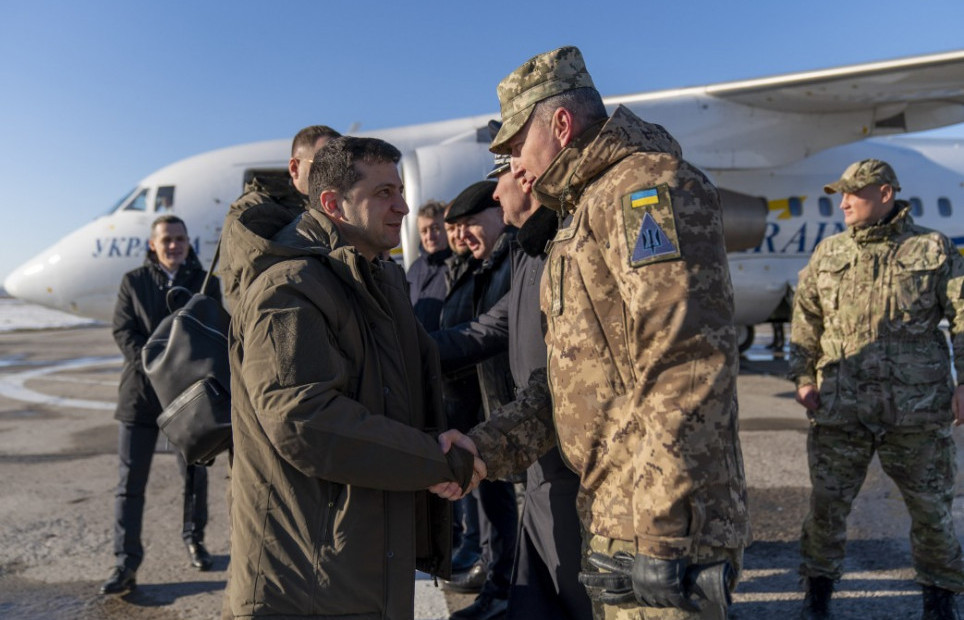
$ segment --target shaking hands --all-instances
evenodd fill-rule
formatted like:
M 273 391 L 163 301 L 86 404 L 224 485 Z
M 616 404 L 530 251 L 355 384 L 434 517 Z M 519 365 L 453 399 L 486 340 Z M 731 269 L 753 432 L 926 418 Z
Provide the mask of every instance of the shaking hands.
M 429 491 L 445 499 L 454 500 L 460 499 L 476 488 L 485 477 L 487 473 L 485 463 L 479 458 L 476 446 L 469 437 L 456 430 L 452 429 L 444 432 L 438 438 L 443 454 L 448 454 L 453 446 L 458 446 L 474 455 L 473 470 L 470 483 L 464 490 L 457 482 L 444 482 L 429 487 Z

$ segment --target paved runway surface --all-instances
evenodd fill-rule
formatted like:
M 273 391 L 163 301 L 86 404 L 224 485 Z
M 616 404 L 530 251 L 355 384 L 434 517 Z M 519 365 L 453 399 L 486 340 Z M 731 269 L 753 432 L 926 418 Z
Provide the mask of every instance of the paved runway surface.
M 124 597 L 102 597 L 96 592 L 112 567 L 111 526 L 117 467 L 117 428 L 112 416 L 121 361 L 107 327 L 81 328 L 0 333 L 0 617 L 10 619 L 72 618 L 89 619 L 209 619 L 218 616 L 228 561 L 227 517 L 224 507 L 226 469 L 222 458 L 211 468 L 210 520 L 205 541 L 216 559 L 213 571 L 202 573 L 191 568 L 179 536 L 180 481 L 172 454 L 160 443 L 148 489 L 144 538 L 147 556 L 138 574 L 139 589 Z M 745 571 L 729 617 L 757 619 L 796 617 L 802 597 L 796 578 L 798 529 L 806 510 L 809 486 L 805 454 L 806 418 L 792 399 L 792 385 L 782 377 L 786 365 L 763 349 L 769 336 L 763 329 L 740 375 L 741 430 L 755 541 L 746 554 Z M 833 601 L 837 618 L 915 618 L 920 616 L 920 594 L 910 566 L 907 537 L 909 520 L 897 490 L 874 464 L 849 522 L 847 573 Z M 418 581 L 416 618 L 447 618 L 446 605 L 455 608 L 471 601 L 469 596 L 445 596 L 427 580 Z M 964 510 L 955 502 L 958 532 L 964 531 Z M 956 430 L 959 445 L 964 431 Z M 959 475 L 958 496 L 964 487 Z

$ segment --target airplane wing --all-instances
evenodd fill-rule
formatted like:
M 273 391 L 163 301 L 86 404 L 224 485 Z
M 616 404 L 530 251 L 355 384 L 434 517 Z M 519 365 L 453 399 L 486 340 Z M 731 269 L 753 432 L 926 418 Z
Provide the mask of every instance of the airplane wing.
M 626 104 L 646 119 L 663 124 L 679 139 L 689 160 L 711 169 L 759 168 L 786 165 L 830 147 L 871 137 L 926 130 L 964 122 L 964 50 L 957 51 L 691 88 L 608 98 L 607 104 Z

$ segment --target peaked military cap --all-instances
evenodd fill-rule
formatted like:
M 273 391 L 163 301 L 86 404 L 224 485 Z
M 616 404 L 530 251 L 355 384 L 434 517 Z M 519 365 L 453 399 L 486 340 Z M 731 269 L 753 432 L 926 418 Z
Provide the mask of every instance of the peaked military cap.
M 579 88 L 595 86 L 587 70 L 580 50 L 573 46 L 567 46 L 535 56 L 524 63 L 500 82 L 497 88 L 501 109 L 502 126 L 489 148 L 494 153 L 509 154 L 510 150 L 507 143 L 527 122 L 535 106 L 538 102 L 555 95 Z
M 508 171 L 510 167 L 510 162 L 511 158 L 509 154 L 500 153 L 502 154 L 495 154 L 494 159 L 493 169 L 486 175 L 485 179 L 492 179 L 496 178 L 504 172 Z M 496 120 L 492 120 L 488 122 L 488 127 L 490 134 L 490 139 L 494 139 L 498 133 L 502 126 L 501 122 Z
M 485 180 L 474 183 L 462 191 L 452 202 L 444 221 L 449 224 L 460 218 L 480 212 L 492 207 L 496 207 L 500 205 L 493 197 L 497 182 Z
M 860 190 L 869 185 L 876 184 L 890 184 L 896 192 L 901 189 L 894 171 L 890 165 L 883 161 L 876 159 L 865 159 L 849 165 L 838 181 L 824 186 L 824 191 L 829 195 L 837 192 L 852 193 Z

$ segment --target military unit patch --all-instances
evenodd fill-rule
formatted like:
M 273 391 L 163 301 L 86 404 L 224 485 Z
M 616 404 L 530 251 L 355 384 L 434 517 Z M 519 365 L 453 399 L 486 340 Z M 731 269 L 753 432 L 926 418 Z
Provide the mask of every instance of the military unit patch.
M 630 250 L 629 258 L 630 266 L 637 267 L 656 262 L 675 259 L 681 257 L 674 213 L 668 187 L 664 184 L 656 187 L 634 191 L 622 197 L 625 232 L 628 246 Z

